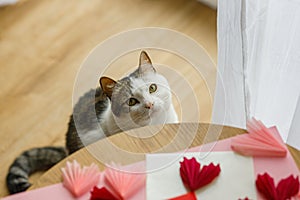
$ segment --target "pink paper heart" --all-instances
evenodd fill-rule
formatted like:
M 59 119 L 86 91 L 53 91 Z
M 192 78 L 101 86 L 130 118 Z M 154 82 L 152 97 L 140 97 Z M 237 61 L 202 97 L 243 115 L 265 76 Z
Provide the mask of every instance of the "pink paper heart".
M 247 126 L 248 134 L 240 135 L 232 138 L 231 143 L 231 147 L 234 151 L 243 155 L 250 156 L 255 156 L 278 157 L 285 157 L 287 153 L 287 149 L 285 145 L 279 136 L 280 136 L 276 128 L 267 128 L 262 122 L 253 118 L 247 122 Z
M 63 184 L 74 196 L 78 197 L 90 191 L 94 186 L 98 184 L 100 176 L 100 173 L 97 166 L 93 162 L 89 167 L 85 167 L 81 168 L 79 163 L 75 160 L 74 159 L 73 163 L 69 162 L 67 162 L 66 167 L 62 168 Z
M 118 166 L 114 164 L 112 166 L 115 168 L 109 167 L 105 170 L 105 180 L 111 188 L 116 195 L 121 199 L 127 199 L 133 195 L 133 194 L 139 190 L 145 185 L 145 181 L 146 177 L 145 174 L 141 174 L 130 172 L 123 171 L 121 166 Z

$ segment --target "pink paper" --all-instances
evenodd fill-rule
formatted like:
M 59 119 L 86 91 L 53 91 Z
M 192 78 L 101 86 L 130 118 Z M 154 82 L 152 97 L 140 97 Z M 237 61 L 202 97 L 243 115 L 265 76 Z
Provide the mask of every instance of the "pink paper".
M 282 178 L 284 178 L 292 174 L 295 176 L 300 176 L 298 168 L 289 152 L 288 152 L 286 157 L 277 157 L 273 158 L 263 157 L 265 158 L 254 157 L 254 171 L 256 175 L 261 174 L 267 172 L 273 177 L 276 183 Z M 60 183 L 35 190 L 22 193 L 3 198 L 3 200 L 37 200 L 41 199 L 46 200 L 54 200 L 52 199 L 61 200 L 88 200 L 90 196 L 89 192 L 79 198 L 74 198 L 70 192 Z M 208 153 L 212 151 L 232 151 L 230 147 L 231 143 L 231 138 L 227 139 L 200 146 L 189 149 L 190 152 L 200 151 L 204 154 Z M 145 199 L 146 195 L 145 187 L 144 187 L 135 194 L 128 199 L 130 200 L 141 200 Z M 126 166 L 128 171 L 137 167 L 141 168 L 145 168 L 145 162 L 140 162 L 127 166 Z M 101 179 L 98 185 L 100 187 L 104 185 L 104 181 L 105 180 Z M 258 193 L 258 199 L 264 199 Z M 279 135 L 277 136 L 274 137 L 280 137 Z
M 274 157 L 285 157 L 288 151 L 279 134 L 275 127 L 271 128 L 266 128 L 261 121 L 257 121 L 254 117 L 247 122 L 247 129 L 249 133 L 237 136 L 232 139 L 231 148 L 236 152 L 246 156 L 253 156 Z
M 75 197 L 64 187 L 62 183 L 60 183 L 38 189 L 30 191 L 20 193 L 8 196 L 1 199 L 2 200 L 55 200 L 89 200 L 91 196 L 89 192 L 79 197 Z M 142 187 L 142 188 L 130 197 L 129 196 L 128 200 L 141 200 L 145 199 L 146 194 L 145 187 Z M 103 174 L 100 178 L 99 184 L 97 186 L 100 188 L 106 185 Z M 136 163 L 137 167 L 138 166 L 144 165 L 144 161 L 143 163 L 139 162 L 141 163 Z M 131 168 L 127 166 L 128 171 Z M 135 165 L 131 165 L 132 167 L 136 167 Z
M 61 169 L 62 170 L 63 184 L 75 197 L 79 197 L 88 192 L 99 182 L 100 174 L 98 167 L 93 163 L 88 167 L 84 166 L 86 167 L 81 168 L 80 164 L 75 160 L 71 163 L 72 162 L 67 162 L 66 167 Z
M 80 197 L 76 198 L 61 184 L 63 183 L 61 183 L 53 185 L 34 190 L 26 192 L 24 192 L 5 197 L 1 200 L 55 200 L 88 200 L 90 196 L 89 192 Z
M 107 167 L 105 171 L 105 179 L 104 183 L 107 189 L 108 188 L 112 191 L 114 195 L 121 198 L 119 199 L 129 199 L 136 193 L 142 189 L 145 185 L 145 183 L 146 175 L 137 173 L 137 170 L 133 169 L 137 167 L 135 165 L 131 166 L 133 171 L 124 170 L 125 168 L 121 166 L 120 166 L 115 165 L 111 167 Z
M 255 157 L 253 158 L 254 164 L 254 171 L 256 176 L 265 172 L 268 172 L 273 178 L 274 176 L 275 183 L 277 184 L 279 180 L 288 176 L 292 174 L 295 176 L 299 176 L 300 175 L 299 170 L 290 153 L 288 152 L 286 156 L 287 157 L 271 157 L 273 158 L 265 157 Z M 231 151 L 230 144 L 231 146 L 231 138 L 230 138 L 223 140 L 197 147 L 192 148 L 188 151 L 199 151 L 206 152 L 207 150 L 214 151 Z M 264 199 L 258 192 L 258 196 L 257 198 L 258 200 L 262 200 Z

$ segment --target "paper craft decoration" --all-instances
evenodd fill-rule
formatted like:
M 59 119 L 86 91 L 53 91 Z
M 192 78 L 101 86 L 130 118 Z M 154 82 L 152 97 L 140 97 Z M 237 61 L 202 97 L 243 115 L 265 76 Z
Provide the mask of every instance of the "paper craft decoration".
M 117 198 L 109 191 L 104 187 L 103 187 L 99 189 L 99 188 L 95 186 L 91 192 L 91 196 L 90 200 L 118 200 L 118 198 Z
M 209 163 L 220 163 L 221 169 L 222 171 L 216 179 L 208 185 L 194 191 L 196 198 L 201 199 L 209 200 L 224 199 L 224 195 L 228 199 L 237 199 L 248 196 L 251 199 L 256 199 L 257 195 L 255 187 L 255 178 L 253 166 L 253 159 L 250 157 L 245 157 L 233 152 L 211 152 L 205 155 L 207 157 L 201 157 L 201 152 L 191 152 L 187 153 L 154 154 L 146 155 L 147 169 L 152 171 L 147 174 L 147 180 L 146 189 L 147 199 L 187 199 L 187 194 L 189 191 L 182 183 L 181 177 L 179 172 L 180 168 L 180 162 L 185 157 L 189 159 L 194 158 L 202 165 L 209 165 Z
M 74 159 L 73 163 L 69 162 L 66 163 L 66 167 L 61 169 L 62 170 L 63 184 L 75 197 L 78 197 L 90 191 L 93 187 L 94 186 L 98 184 L 100 176 L 100 173 L 97 166 L 93 163 L 88 167 L 84 166 L 81 170 L 80 164 L 75 160 Z
M 256 185 L 257 189 L 266 199 L 271 200 L 284 200 L 291 199 L 291 197 L 295 196 L 298 194 L 299 190 L 299 181 L 298 177 L 294 178 L 292 174 L 288 177 L 279 181 L 277 187 L 275 187 L 274 180 L 268 173 L 264 173 L 263 175 L 258 175 L 256 182 Z
M 182 162 L 180 162 L 180 174 L 182 181 L 184 184 L 191 192 L 185 195 L 181 195 L 178 197 L 172 198 L 170 199 L 185 200 L 183 199 L 190 200 L 197 199 L 195 194 L 194 192 L 202 187 L 207 185 L 213 181 L 220 173 L 221 169 L 219 163 L 216 167 L 213 163 L 208 164 L 210 165 L 205 165 L 200 169 L 201 165 L 200 163 L 196 161 L 195 157 L 190 158 L 192 159 L 186 159 L 188 158 L 184 157 Z
M 234 177 L 227 177 L 231 180 L 233 180 L 230 185 L 232 184 L 231 188 L 241 187 L 241 189 L 237 189 L 236 195 L 229 193 L 231 199 L 237 199 L 241 198 L 245 200 L 248 196 L 247 200 L 254 199 L 260 200 L 265 199 L 259 192 L 255 195 L 252 190 L 256 191 L 254 182 L 257 175 L 267 172 L 272 175 L 276 183 L 280 181 L 282 177 L 286 177 L 292 174 L 295 176 L 299 176 L 299 170 L 290 153 L 288 152 L 286 157 L 279 157 L 275 158 L 271 157 L 255 157 L 252 159 L 248 157 L 243 157 L 232 153 L 231 144 L 231 138 L 224 140 L 188 149 L 191 152 L 197 152 L 197 157 L 203 151 L 202 155 L 206 155 L 208 150 L 220 154 L 220 162 L 222 166 L 222 172 L 216 180 L 212 183 L 217 185 L 201 188 L 201 199 L 209 200 L 210 199 L 225 199 L 222 195 L 215 197 L 217 191 L 216 187 L 220 187 L 226 178 L 227 173 L 231 173 L 235 171 Z M 56 199 L 71 200 L 88 200 L 91 196 L 89 192 L 80 197 L 76 198 L 60 183 L 56 184 L 34 190 L 24 192 L 2 198 L 2 200 L 33 200 L 37 199 L 50 200 Z M 177 188 L 167 177 L 164 179 L 154 171 L 154 173 L 149 174 L 149 178 L 152 179 L 150 184 L 155 184 L 155 181 L 160 180 L 165 184 L 160 185 L 157 191 L 152 192 L 168 192 L 169 187 L 164 185 L 168 184 L 174 188 L 176 192 L 166 196 L 164 199 L 177 196 L 174 200 L 179 200 L 179 194 L 188 198 L 182 199 L 183 200 L 191 199 L 183 185 L 183 184 L 176 184 L 180 186 Z M 150 164 L 149 168 L 154 169 L 160 166 L 166 166 L 172 168 L 174 167 L 165 164 L 175 160 L 183 154 L 177 154 L 168 160 L 166 154 L 159 154 L 157 155 L 150 155 L 151 159 L 147 154 L 147 160 Z M 147 180 L 147 186 L 145 185 L 131 197 L 127 200 L 139 200 L 146 199 L 146 187 L 148 187 L 148 178 Z M 142 169 L 141 168 L 145 167 L 145 162 L 141 162 L 126 166 L 128 171 L 132 171 L 136 168 Z M 178 161 L 178 165 L 175 169 L 175 173 L 179 176 L 175 177 L 171 174 L 172 181 L 176 180 L 181 183 L 181 179 L 178 171 L 180 166 Z M 104 186 L 104 176 L 101 174 L 98 186 L 100 188 Z M 291 200 L 300 200 L 300 194 L 292 198 Z M 250 184 L 250 188 L 246 188 L 243 186 Z M 240 192 L 246 189 L 251 191 Z M 227 186 L 229 181 L 225 182 L 225 186 Z M 231 156 L 224 154 L 231 153 Z M 169 172 L 163 175 L 168 176 Z M 208 159 L 213 159 L 210 155 Z M 212 198 L 208 195 L 212 193 Z M 226 194 L 231 191 L 225 191 Z M 200 163 L 204 163 L 202 159 Z M 163 190 L 166 188 L 167 191 Z
M 169 200 L 197 200 L 196 196 L 194 192 L 189 192 L 189 193 L 182 195 L 180 195 L 180 196 L 168 199 Z
M 194 191 L 212 182 L 219 174 L 221 170 L 219 163 L 216 167 L 213 163 L 208 164 L 210 165 L 204 165 L 201 170 L 200 167 L 200 163 L 196 161 L 194 157 L 190 159 L 188 159 L 184 157 L 182 162 L 180 162 L 180 175 L 183 182 L 186 187 L 190 189 L 190 191 Z
M 278 133 L 277 128 L 269 128 L 265 127 L 263 123 L 253 118 L 247 122 L 247 126 L 248 134 L 240 135 L 232 138 L 231 147 L 234 151 L 241 154 L 246 156 L 267 157 L 285 157 L 287 153 L 287 149 L 280 137 L 277 137 Z
M 108 188 L 110 186 L 112 191 L 114 192 L 119 199 L 128 199 L 145 185 L 145 180 L 146 176 L 143 174 L 138 174 L 138 173 L 122 171 L 122 167 L 121 167 L 114 164 L 112 166 L 115 168 L 109 167 L 107 167 L 104 173 L 105 173 L 105 180 L 108 184 L 107 183 Z

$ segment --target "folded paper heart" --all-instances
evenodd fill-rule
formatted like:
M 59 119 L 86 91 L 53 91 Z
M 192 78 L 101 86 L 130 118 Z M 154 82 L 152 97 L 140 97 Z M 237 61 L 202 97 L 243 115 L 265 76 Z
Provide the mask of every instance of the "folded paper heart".
M 190 159 L 188 159 L 184 157 L 184 159 L 180 164 L 180 175 L 182 180 L 184 184 L 190 191 L 194 191 L 212 182 L 219 174 L 221 170 L 219 165 L 215 166 L 212 162 L 208 165 L 203 166 L 201 170 L 200 167 L 200 163 L 196 161 L 194 157 Z
M 98 184 L 100 176 L 100 173 L 97 166 L 93 162 L 89 167 L 85 167 L 81 168 L 80 164 L 75 160 L 74 159 L 73 163 L 69 162 L 67 162 L 66 167 L 61 169 L 62 170 L 63 182 L 63 186 L 67 188 L 75 197 L 78 197 L 90 191 L 93 187 L 93 186 Z
M 201 169 L 201 167 L 200 163 L 196 161 L 195 157 L 188 159 L 184 157 L 182 162 L 180 162 L 180 175 L 183 183 L 191 192 L 188 193 L 184 195 L 169 199 L 170 200 L 192 200 L 196 199 L 196 195 L 195 195 L 194 191 L 203 187 L 209 184 L 220 174 L 221 170 L 220 165 L 215 165 L 212 163 L 208 164 L 210 165 L 204 165 Z
M 145 185 L 145 181 L 146 177 L 145 174 L 141 174 L 130 172 L 123 171 L 122 167 L 114 164 L 112 164 L 111 167 L 106 168 L 105 172 L 105 182 L 106 180 L 108 186 L 110 186 L 113 192 L 121 199 L 127 199 L 139 190 Z
M 280 180 L 276 187 L 274 181 L 274 179 L 267 173 L 262 174 L 264 175 L 258 175 L 256 182 L 256 187 L 259 192 L 267 199 L 270 200 L 286 200 L 290 199 L 298 194 L 299 190 L 299 181 L 298 177 L 294 178 L 292 174 L 288 177 Z
M 122 169 L 122 166 L 119 166 L 115 164 L 111 164 L 109 168 L 108 166 L 104 172 L 104 178 L 105 186 L 101 188 L 95 187 L 91 193 L 91 197 L 90 200 L 119 200 L 128 199 L 141 189 L 145 184 L 145 180 L 146 176 L 143 174 L 133 173 L 127 172 Z
M 189 193 L 176 197 L 168 199 L 169 200 L 197 200 L 197 198 L 194 192 L 189 192 Z
M 247 123 L 247 128 L 248 134 L 246 134 L 234 137 L 231 141 L 231 148 L 236 152 L 246 156 L 269 157 L 285 157 L 287 153 L 287 149 L 285 145 L 281 139 L 279 134 L 276 128 L 268 128 L 261 122 L 252 117 Z
M 116 197 L 106 188 L 105 187 L 99 188 L 95 186 L 91 192 L 91 196 L 90 200 L 120 200 Z

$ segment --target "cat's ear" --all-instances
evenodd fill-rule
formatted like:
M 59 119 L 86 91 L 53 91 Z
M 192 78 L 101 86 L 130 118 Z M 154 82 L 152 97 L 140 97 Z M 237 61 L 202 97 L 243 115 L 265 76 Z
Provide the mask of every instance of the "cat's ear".
M 114 88 L 116 84 L 116 80 L 115 82 L 113 79 L 106 77 L 101 77 L 99 82 L 100 82 L 101 87 L 103 92 L 111 99 L 111 98 L 113 91 Z
M 150 72 L 155 73 L 156 71 L 152 64 L 151 60 L 147 53 L 144 51 L 143 51 L 140 53 L 139 66 L 138 70 L 140 74 L 144 74 Z

